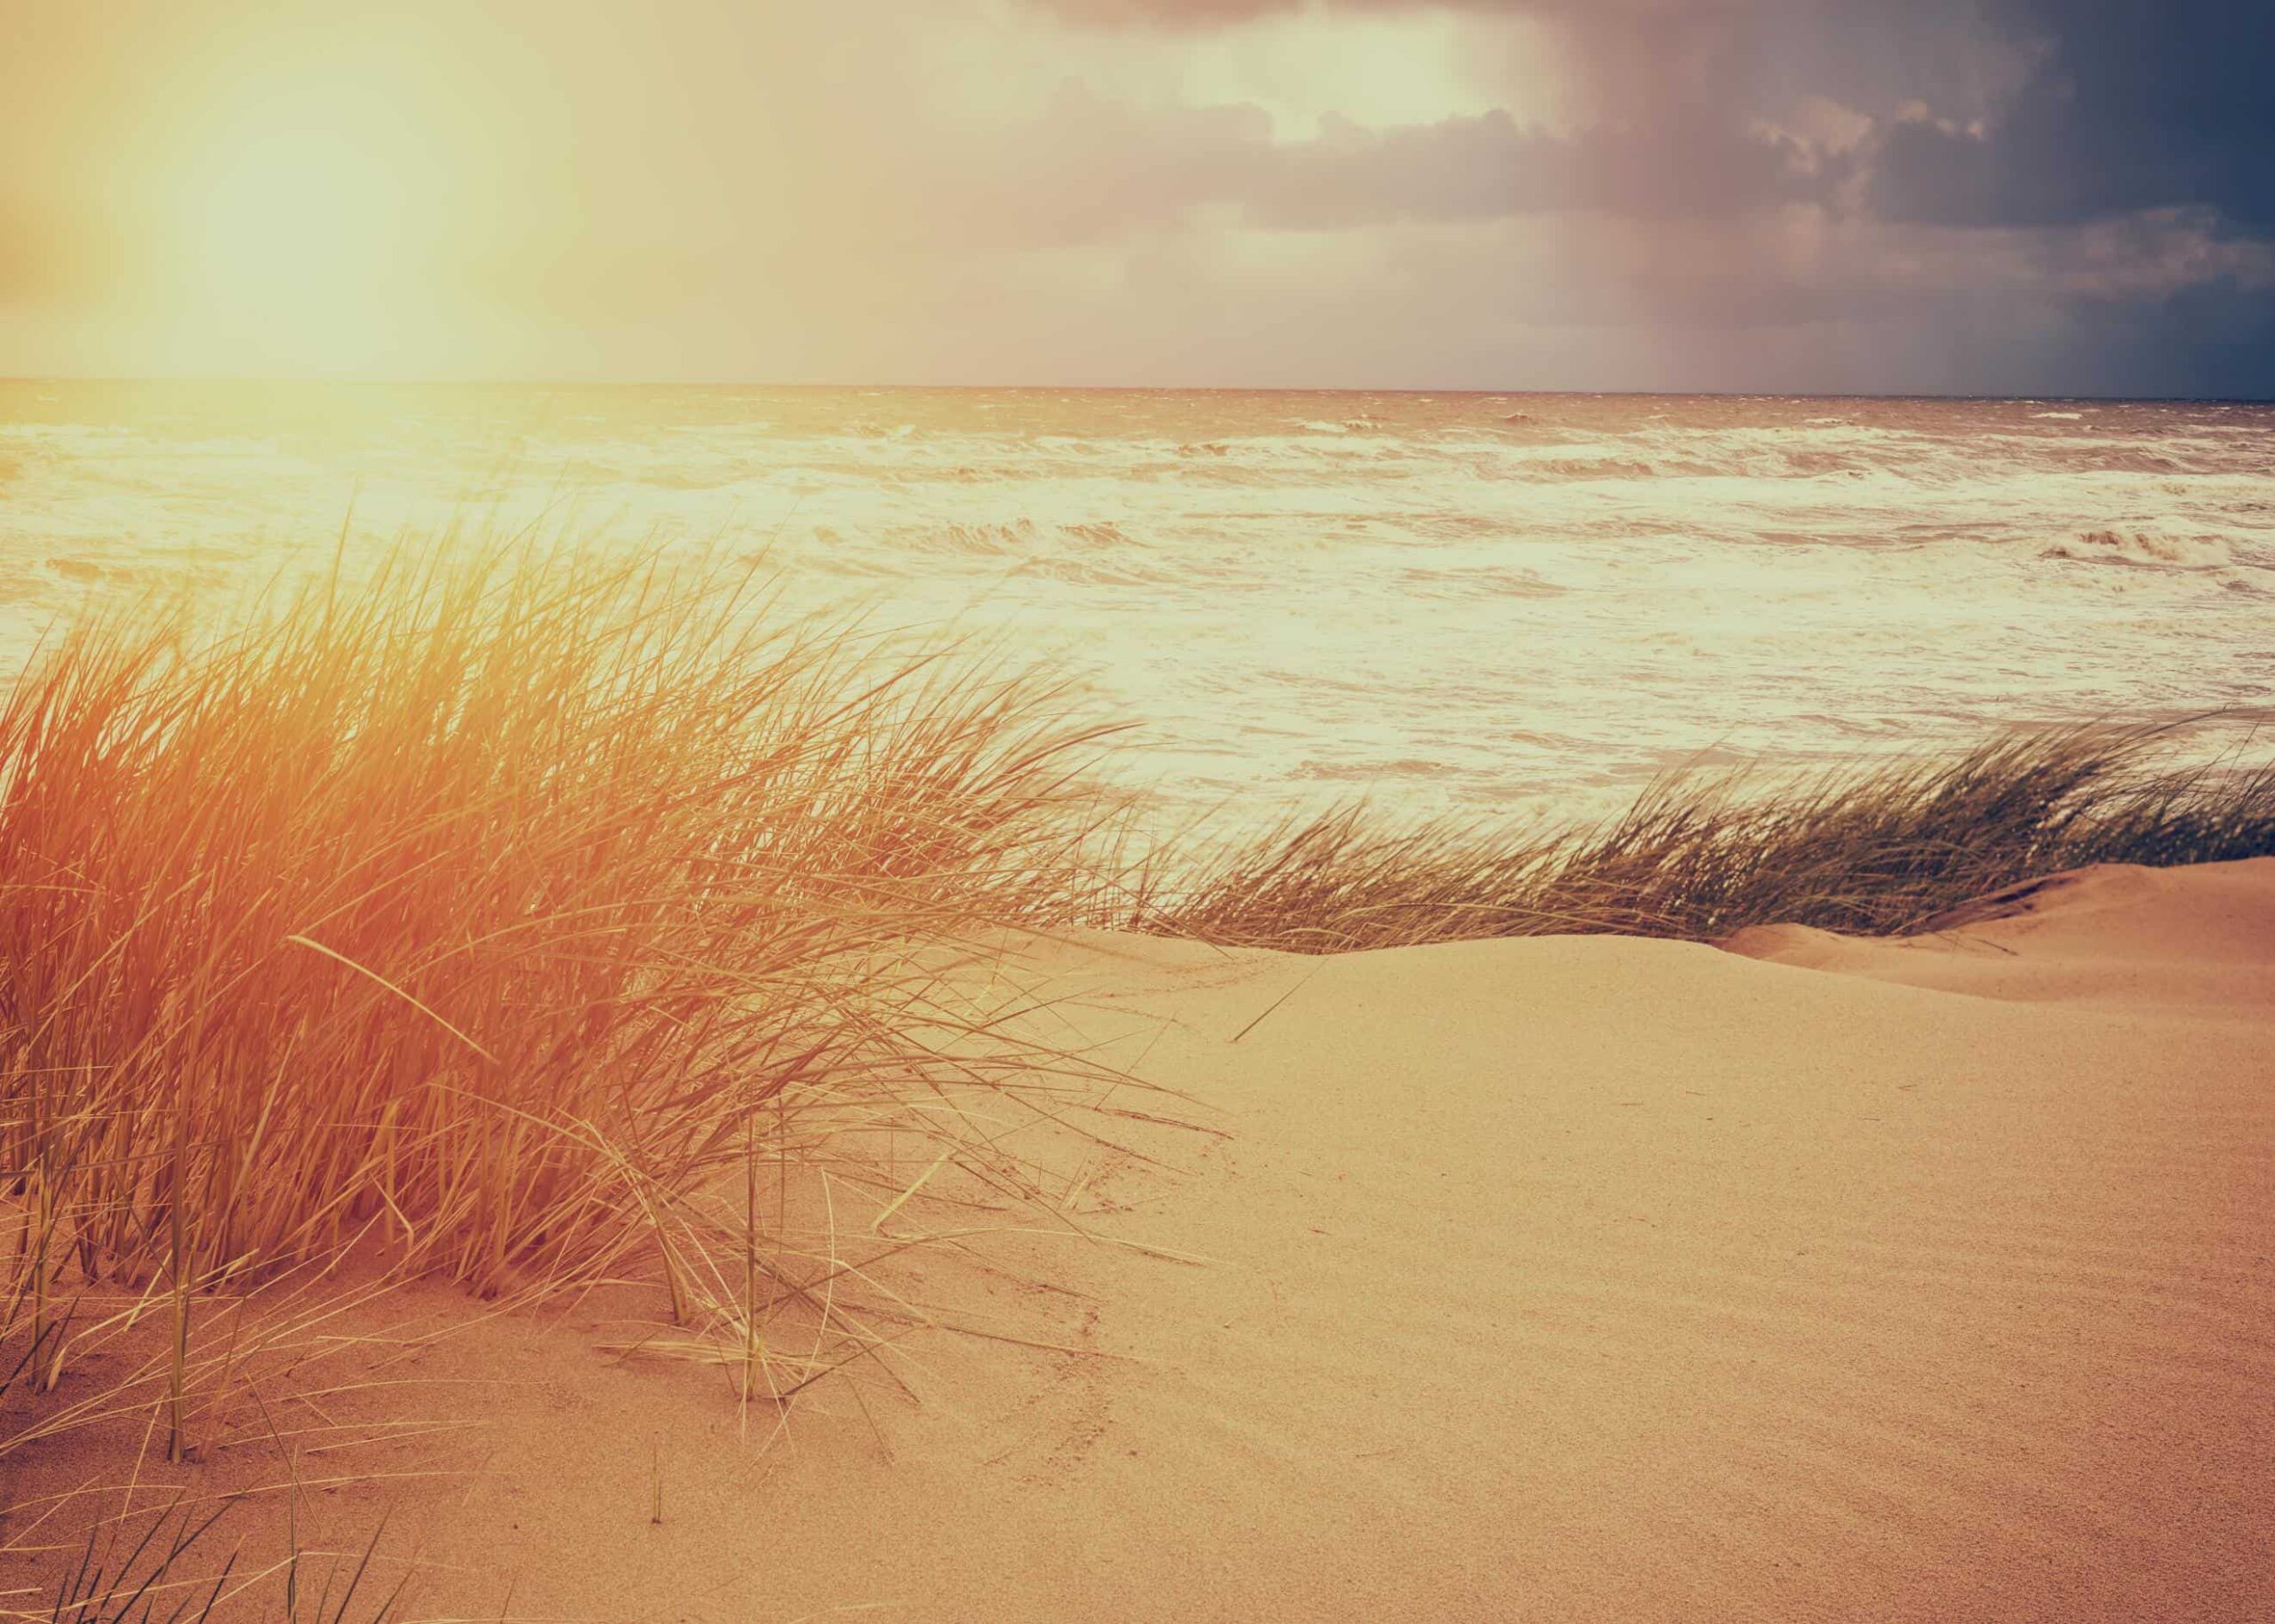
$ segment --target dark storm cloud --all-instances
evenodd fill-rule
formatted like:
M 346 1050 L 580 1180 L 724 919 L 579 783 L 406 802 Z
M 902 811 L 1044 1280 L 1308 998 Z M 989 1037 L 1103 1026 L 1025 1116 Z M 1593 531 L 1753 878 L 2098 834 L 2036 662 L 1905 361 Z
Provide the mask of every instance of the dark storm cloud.
M 1830 205 L 1856 169 L 1856 155 L 1839 141 L 1755 115 L 1751 84 L 1760 74 L 1787 71 L 1751 0 L 1720 6 L 1695 0 L 1478 0 L 1465 11 L 1555 16 L 1567 44 L 1558 68 L 1590 115 L 1557 130 L 1521 123 L 1506 110 L 1377 129 L 1329 115 L 1308 139 L 1275 136 L 1267 119 L 1234 107 L 1116 108 L 1074 87 L 1002 171 L 1026 177 L 1066 205 L 1053 211 L 1053 226 L 1068 234 L 1169 217 L 1196 204 L 1228 204 L 1251 225 L 1334 229 L 1400 220 L 1462 220 L 1553 212 L 1605 212 L 1681 219 L 1802 202 Z M 1038 0 L 1083 24 L 1181 28 L 1231 24 L 1305 8 L 1280 0 Z M 1422 11 L 1409 0 L 1339 0 L 1337 14 Z
M 1451 219 L 1607 208 L 1659 218 L 1726 213 L 1778 203 L 1824 199 L 1836 183 L 1840 167 L 1800 140 L 1774 132 L 1743 130 L 1719 120 L 1675 116 L 1648 127 L 1613 126 L 1565 137 L 1521 127 L 1505 113 L 1373 133 L 1335 120 L 1314 142 L 1282 148 L 1247 204 L 1251 216 L 1273 225 L 1353 223 L 1384 218 Z
M 1138 111 L 1070 89 L 1013 152 L 983 166 L 1008 184 L 1005 216 L 1036 213 L 1017 200 L 1057 199 L 1042 215 L 1055 235 L 1075 239 L 1116 235 L 1136 223 L 1172 219 L 1200 205 L 1229 206 L 1248 224 L 1274 228 L 1337 229 L 1381 222 L 1477 220 L 1537 213 L 1609 210 L 1666 219 L 1729 214 L 1782 203 L 1826 200 L 1847 170 L 1842 158 L 1774 131 L 1745 130 L 1710 118 L 1672 119 L 1648 128 L 1600 127 L 1564 136 L 1521 125 L 1504 111 L 1376 131 L 1329 115 L 1312 139 L 1278 140 L 1263 114 L 1234 107 Z
M 1981 226 L 2059 224 L 2159 208 L 2209 208 L 2231 227 L 2259 235 L 2275 228 L 2275 0 L 1029 0 L 1040 9 L 1083 25 L 1181 28 L 1225 27 L 1273 16 L 1447 12 L 1549 20 L 1569 41 L 1600 123 L 1625 131 L 1621 159 L 1604 169 L 1606 206 L 1651 202 L 1626 169 L 1654 133 L 1690 197 L 1704 185 L 1738 203 L 1760 195 L 1743 177 L 1719 187 L 1704 179 L 1703 159 L 1719 155 L 1753 168 L 1763 155 L 1745 134 L 1801 94 L 1818 93 L 1872 113 L 1880 126 L 1864 205 L 1891 219 Z
M 1889 115 L 1902 98 L 1958 79 L 1951 51 L 1928 51 L 1974 12 L 1976 0 L 1912 0 L 1899 17 L 1832 26 L 1864 0 L 1458 0 L 1451 5 L 1413 0 L 1028 0 L 1029 4 L 1081 26 L 1182 31 L 1232 27 L 1274 16 L 1369 17 L 1451 11 L 1477 18 L 1529 19 L 1552 29 L 1558 73 L 1580 116 L 1555 131 L 1521 123 L 1505 112 L 1370 131 L 1331 118 L 1310 141 L 1273 140 L 1266 131 L 1233 142 L 1220 124 L 1213 160 L 1186 166 L 1189 201 L 1231 202 L 1256 224 L 1344 227 L 1373 220 L 1470 219 L 1566 211 L 1680 219 L 1805 202 L 1834 207 L 1856 173 L 1870 119 L 1847 112 L 1848 131 L 1800 129 L 1780 115 L 1830 89 L 1833 101 L 1853 93 L 1845 68 L 1860 52 L 1896 64 L 1895 83 L 1877 92 Z M 1198 126 L 1221 109 L 1157 114 L 1141 142 L 1159 155 L 1146 169 L 1146 194 L 1158 198 L 1178 155 L 1194 150 Z
M 2036 68 L 2010 105 L 1975 129 L 1920 117 L 1891 129 L 1878 164 L 1872 202 L 1889 218 L 1978 225 L 2061 223 L 2161 208 L 2207 208 L 2236 228 L 2259 235 L 2275 226 L 2275 7 L 2262 0 L 1992 0 L 1991 15 L 2041 52 Z
M 1868 360 L 1948 348 L 1932 386 L 1976 388 L 1992 379 L 2092 391 L 2264 394 L 2275 386 L 2275 0 L 1026 0 L 1074 27 L 1190 33 L 1271 20 L 1439 14 L 1540 24 L 1569 99 L 1570 117 L 1555 131 L 1524 127 L 1505 114 L 1373 132 L 1329 121 L 1312 142 L 1257 142 L 1213 174 L 1212 202 L 1233 201 L 1251 222 L 1323 228 L 1401 219 L 1479 219 L 1559 211 L 1576 218 L 1559 227 L 1561 320 L 1648 324 L 1681 352 L 1715 333 L 1877 331 Z

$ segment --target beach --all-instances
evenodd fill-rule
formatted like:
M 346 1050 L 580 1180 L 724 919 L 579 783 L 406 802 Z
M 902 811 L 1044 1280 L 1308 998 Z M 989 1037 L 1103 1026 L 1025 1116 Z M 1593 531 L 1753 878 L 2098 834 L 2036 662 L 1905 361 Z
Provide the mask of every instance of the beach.
M 882 0 L 861 5 L 602 0 L 0 0 L 0 1566 L 4 1624 L 2275 1624 L 2275 4 L 2230 0 Z
M 1773 927 L 1718 946 L 1598 936 L 1476 942 L 1315 958 L 1088 931 L 1006 942 L 984 970 L 1049 992 L 1033 1018 L 1114 1056 L 1135 1079 L 1117 1114 L 1060 1144 L 1060 1210 L 1092 1239 L 1034 1222 L 898 1259 L 877 1283 L 955 1312 L 896 1348 L 895 1375 L 857 1363 L 786 1405 L 741 1403 L 716 1372 L 624 1355 L 622 1294 L 506 1315 L 440 1286 L 411 1286 L 334 1328 L 383 1343 L 387 1413 L 458 1428 L 363 1456 L 357 1480 L 298 1496 L 302 1541 L 352 1552 L 391 1505 L 382 1556 L 417 1565 L 403 1618 L 756 1619 L 2259 1619 L 2270 1610 L 2271 1221 L 2275 1221 L 2275 860 L 2159 871 L 2116 864 L 2054 879 L 1919 936 L 1869 942 Z M 273 1540 L 284 1501 L 272 1492 L 236 1515 Z M 53 1486 L 91 1461 L 47 1458 L 19 1487 Z M 273 1466 L 238 1463 L 204 1483 L 274 1481 Z

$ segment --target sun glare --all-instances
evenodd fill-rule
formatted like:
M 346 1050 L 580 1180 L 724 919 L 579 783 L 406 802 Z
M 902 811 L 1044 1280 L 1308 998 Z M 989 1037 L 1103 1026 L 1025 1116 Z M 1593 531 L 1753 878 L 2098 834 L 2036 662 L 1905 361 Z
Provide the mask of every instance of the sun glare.
M 481 147 L 433 88 L 373 70 L 297 73 L 222 94 L 183 145 L 171 191 L 176 238 L 170 314 L 177 353 L 195 366 L 202 356 L 228 357 L 228 370 L 301 375 L 389 371 L 442 336 L 450 301 L 444 269 L 481 221 L 472 218 L 466 167 Z
M 315 130 L 251 142 L 218 157 L 203 187 L 188 198 L 190 238 L 186 269 L 208 311 L 275 324 L 305 340 L 375 315 L 393 267 L 389 261 L 401 237 L 405 200 L 401 179 L 378 155 L 333 131 Z

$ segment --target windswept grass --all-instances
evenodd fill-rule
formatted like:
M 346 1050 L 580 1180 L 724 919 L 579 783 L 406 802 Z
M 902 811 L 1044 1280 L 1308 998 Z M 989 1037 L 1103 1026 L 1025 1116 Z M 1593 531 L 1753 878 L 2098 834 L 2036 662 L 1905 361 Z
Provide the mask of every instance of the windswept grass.
M 1902 934 L 1944 910 L 2020 880 L 2090 863 L 2187 864 L 2275 854 L 2275 768 L 2241 768 L 2184 757 L 2188 726 L 2080 726 L 2000 737 L 1954 757 L 1921 756 L 1808 778 L 1764 783 L 1756 774 L 1678 775 L 1655 784 L 1625 815 L 1606 824 L 1510 837 L 1481 824 L 1442 819 L 1401 824 L 1353 805 L 1230 844 L 1155 878 L 1138 928 L 1222 943 L 1322 953 L 1483 937 L 1593 932 L 1715 940 L 1751 925 L 1792 921 L 1853 934 Z
M 353 587 L 335 575 L 203 633 L 181 613 L 145 605 L 96 615 L 44 650 L 0 705 L 0 1362 L 12 1374 L 0 1457 L 100 1397 L 43 1406 L 97 1319 L 166 1324 L 163 1430 L 177 1457 L 191 1440 L 201 1298 L 364 1246 L 398 1273 L 447 1276 L 483 1294 L 597 1278 L 635 1255 L 659 1269 L 682 1313 L 698 1283 L 732 1282 L 746 1322 L 776 1265 L 754 1195 L 730 1262 L 695 1253 L 718 1242 L 711 1189 L 818 1155 L 834 1133 L 888 1126 L 1008 1184 L 988 1135 L 964 1128 L 976 1099 L 1052 1087 L 1080 1070 L 991 1035 L 997 1012 L 946 991 L 937 948 L 1002 920 L 1052 921 L 1091 905 L 1090 845 L 1110 814 L 1082 774 L 1102 732 L 1067 722 L 1063 696 L 1046 686 L 773 614 L 748 575 L 537 549 L 459 549 L 425 559 L 399 549 Z

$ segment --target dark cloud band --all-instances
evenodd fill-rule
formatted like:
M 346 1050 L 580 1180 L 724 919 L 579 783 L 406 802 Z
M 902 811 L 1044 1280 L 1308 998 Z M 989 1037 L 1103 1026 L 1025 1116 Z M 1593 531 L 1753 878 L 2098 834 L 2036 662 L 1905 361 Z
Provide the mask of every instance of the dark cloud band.
M 1880 126 L 1867 185 L 1853 201 L 1889 219 L 1964 226 L 2048 226 L 2159 209 L 2208 209 L 2231 229 L 2258 235 L 2275 229 L 2275 6 L 2265 0 L 1028 0 L 1035 7 L 1079 24 L 1171 29 L 1232 26 L 1274 16 L 1452 12 L 1549 20 L 1569 36 L 1603 124 L 1622 133 L 1605 142 L 1603 205 L 1640 205 L 1668 191 L 1738 204 L 1792 192 L 1790 184 L 1761 185 L 1762 143 L 1748 135 L 1800 95 L 1818 92 L 1872 110 Z M 2025 67 L 2018 76 L 1985 68 L 1973 78 L 2017 80 L 1998 99 L 1967 96 L 1953 107 L 1943 84 L 1968 47 Z M 1507 166 L 1511 143 L 1505 138 L 1467 143 L 1489 171 Z M 1904 67 L 1941 48 L 1944 72 L 1901 80 Z M 1569 151 L 1545 147 L 1536 154 L 1551 171 L 1573 167 Z M 1569 176 L 1518 185 L 1520 194 L 1576 187 Z M 1706 158 L 1736 165 L 1727 179 L 1704 173 Z M 1648 176 L 1655 145 L 1670 174 Z M 1369 150 L 1353 161 L 1380 165 L 1383 155 Z

